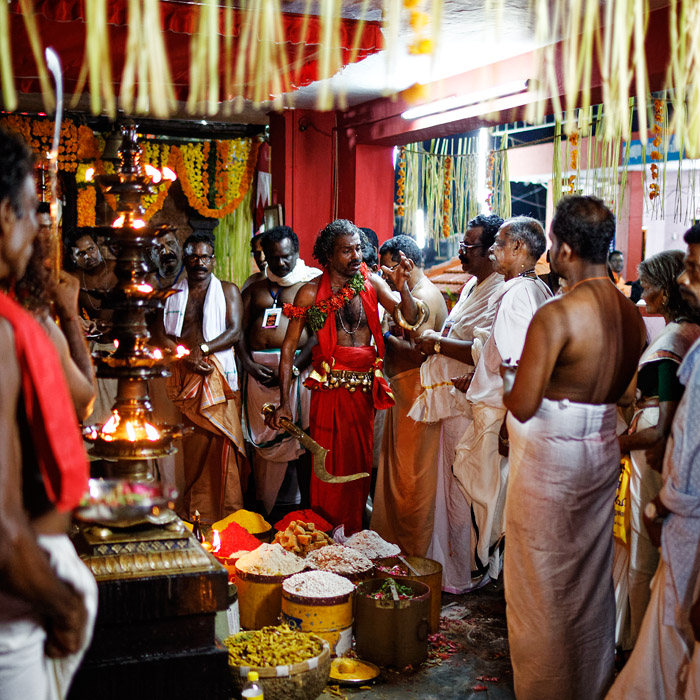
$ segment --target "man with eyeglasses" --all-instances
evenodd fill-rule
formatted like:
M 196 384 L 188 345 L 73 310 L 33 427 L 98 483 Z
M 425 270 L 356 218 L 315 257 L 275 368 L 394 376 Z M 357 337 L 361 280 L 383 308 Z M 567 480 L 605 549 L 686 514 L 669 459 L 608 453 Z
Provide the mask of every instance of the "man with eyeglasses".
M 183 439 L 185 489 L 180 507 L 183 517 L 191 520 L 197 510 L 203 523 L 212 523 L 243 507 L 241 481 L 246 478 L 249 470 L 240 422 L 240 395 L 233 349 L 241 334 L 242 303 L 240 293 L 236 285 L 218 279 L 213 273 L 215 259 L 213 238 L 210 234 L 196 233 L 187 238 L 183 247 L 186 276 L 172 288 L 178 292 L 167 299 L 159 326 L 153 336 L 166 347 L 185 346 L 190 354 L 172 365 L 172 376 L 167 379 L 168 395 L 185 417 L 185 422 L 193 431 Z M 162 338 L 163 331 L 169 338 Z
M 440 448 L 436 465 L 437 483 L 433 526 L 427 556 L 443 564 L 443 590 L 453 593 L 463 593 L 471 588 L 471 522 L 469 506 L 452 471 L 457 445 L 470 424 L 472 413 L 465 392 L 475 369 L 469 352 L 476 328 L 487 334 L 491 330 L 496 308 L 488 303 L 492 295 L 499 293 L 504 283 L 503 275 L 495 272 L 488 254 L 503 220 L 495 215 L 479 215 L 470 221 L 459 248 L 459 257 L 463 270 L 472 275 L 463 288 L 458 301 L 449 314 L 439 333 L 429 331 L 422 334 L 415 345 L 428 358 L 421 366 L 421 392 L 408 414 L 415 421 L 440 424 Z

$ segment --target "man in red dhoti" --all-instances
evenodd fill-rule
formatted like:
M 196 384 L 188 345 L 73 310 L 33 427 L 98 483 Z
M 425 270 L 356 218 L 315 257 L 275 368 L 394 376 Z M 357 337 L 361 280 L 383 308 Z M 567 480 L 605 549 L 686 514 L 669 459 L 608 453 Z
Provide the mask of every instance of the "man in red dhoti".
M 292 377 L 292 363 L 299 338 L 306 324 L 317 334 L 318 344 L 313 350 L 312 371 L 305 383 L 312 391 L 310 411 L 310 435 L 317 443 L 330 450 L 325 465 L 330 474 L 345 475 L 370 470 L 372 463 L 374 410 L 393 406 L 393 396 L 382 374 L 384 343 L 378 313 L 379 302 L 406 328 L 414 328 L 425 319 L 427 308 L 411 296 L 406 282 L 414 264 L 402 255 L 399 262 L 391 268 L 382 268 L 384 275 L 390 278 L 402 297 L 398 303 L 386 282 L 379 276 L 370 273 L 362 262 L 361 249 L 364 235 L 352 222 L 340 219 L 331 223 L 320 232 L 314 245 L 313 255 L 324 268 L 323 274 L 300 288 L 293 305 L 285 304 L 284 312 L 290 320 L 281 351 L 280 372 L 280 407 L 268 417 L 269 426 L 280 429 L 280 417 L 290 418 L 289 393 Z M 335 525 L 344 524 L 346 533 L 351 534 L 361 529 L 363 512 L 369 490 L 369 478 L 342 484 L 326 483 L 312 475 L 311 490 L 311 507 Z

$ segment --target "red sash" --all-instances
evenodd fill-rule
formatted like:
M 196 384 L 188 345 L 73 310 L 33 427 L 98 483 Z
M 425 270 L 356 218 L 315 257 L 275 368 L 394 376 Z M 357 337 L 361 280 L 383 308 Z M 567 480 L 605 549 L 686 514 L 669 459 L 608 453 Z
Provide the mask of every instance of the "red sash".
M 377 357 L 369 361 L 365 371 L 374 368 L 374 379 L 372 387 L 374 408 L 378 410 L 391 407 L 395 403 L 391 390 L 382 373 L 383 362 L 385 351 L 383 336 L 379 319 L 377 294 L 369 278 L 369 272 L 366 265 L 362 262 L 360 270 L 365 280 L 364 289 L 359 293 L 370 331 L 376 343 Z M 304 384 L 310 388 L 318 389 L 326 374 L 336 364 L 337 332 L 334 314 L 329 314 L 323 327 L 317 332 L 318 344 L 313 348 L 312 359 L 314 370 Z M 328 270 L 324 269 L 318 288 L 317 299 L 328 299 L 332 294 Z
M 34 448 L 48 498 L 60 512 L 70 511 L 76 507 L 87 490 L 89 468 L 75 413 L 59 358 L 53 345 L 46 333 L 32 316 L 6 295 L 0 292 L 0 317 L 5 318 L 13 327 L 17 359 L 20 369 L 25 410 L 33 441 Z

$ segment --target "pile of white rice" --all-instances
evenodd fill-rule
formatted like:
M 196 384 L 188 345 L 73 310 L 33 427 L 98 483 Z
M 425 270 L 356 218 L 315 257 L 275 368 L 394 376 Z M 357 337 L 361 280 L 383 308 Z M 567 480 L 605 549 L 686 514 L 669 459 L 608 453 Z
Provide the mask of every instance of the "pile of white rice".
M 358 551 L 370 559 L 376 559 L 396 556 L 401 553 L 401 549 L 397 545 L 387 542 L 376 532 L 372 530 L 364 530 L 354 534 L 345 541 L 345 545 Z
M 293 575 L 283 581 L 283 591 L 302 597 L 315 598 L 328 598 L 345 595 L 351 593 L 355 587 L 348 579 L 336 574 L 325 571 L 309 571 Z

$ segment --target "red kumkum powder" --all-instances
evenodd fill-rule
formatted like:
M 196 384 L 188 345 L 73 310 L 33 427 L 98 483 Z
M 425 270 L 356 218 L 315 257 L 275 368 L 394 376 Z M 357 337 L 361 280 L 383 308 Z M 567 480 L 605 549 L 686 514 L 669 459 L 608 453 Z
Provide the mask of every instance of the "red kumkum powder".
M 302 509 L 290 513 L 273 525 L 276 530 L 281 532 L 287 529 L 290 523 L 295 520 L 315 524 L 316 529 L 326 532 L 332 530 L 333 526 L 322 517 L 310 509 Z
M 252 551 L 258 547 L 262 542 L 236 522 L 232 522 L 220 533 L 221 545 L 220 550 L 215 554 L 220 557 L 225 558 L 236 552 L 243 551 Z

